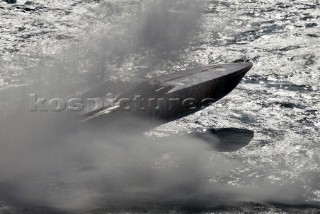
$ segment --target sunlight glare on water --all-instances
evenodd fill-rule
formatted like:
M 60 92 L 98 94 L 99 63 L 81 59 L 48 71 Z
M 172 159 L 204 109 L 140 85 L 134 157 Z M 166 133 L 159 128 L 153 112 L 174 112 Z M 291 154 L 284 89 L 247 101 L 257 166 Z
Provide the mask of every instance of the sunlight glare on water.
M 210 64 L 250 61 L 255 64 L 242 82 L 233 92 L 217 103 L 194 114 L 158 127 L 146 135 L 161 136 L 191 132 L 195 129 L 226 128 L 244 129 L 254 131 L 254 138 L 250 143 L 237 151 L 221 152 L 208 150 L 206 145 L 198 139 L 160 140 L 161 145 L 120 133 L 121 139 L 97 132 L 74 133 L 70 136 L 60 133 L 65 138 L 60 139 L 35 122 L 43 133 L 39 134 L 22 123 L 12 122 L 19 125 L 16 132 L 9 128 L 7 133 L 0 132 L 0 142 L 8 153 L 0 152 L 0 169 L 7 174 L 0 177 L 0 202 L 0 212 L 21 212 L 20 206 L 9 205 L 15 200 L 33 204 L 60 209 L 109 210 L 123 208 L 160 212 L 168 207 L 179 212 L 194 206 L 199 210 L 214 210 L 219 209 L 223 212 L 255 210 L 266 211 L 307 212 L 319 209 L 320 193 L 319 180 L 320 174 L 319 137 L 320 121 L 320 93 L 319 89 L 320 73 L 319 57 L 320 49 L 320 4 L 318 0 L 280 1 L 229 0 L 225 1 L 161 1 L 110 1 L 19 1 L 15 5 L 0 1 L 1 18 L 0 23 L 0 66 L 0 117 L 5 118 L 20 107 L 6 108 L 23 99 L 25 87 L 35 85 L 46 93 L 67 96 L 89 88 L 104 79 L 114 79 L 128 75 L 142 77 Z M 42 145 L 42 137 L 49 137 L 52 143 Z M 8 197 L 3 193 L 10 189 L 13 195 Z M 60 125 L 43 123 L 54 129 Z M 56 161 L 50 151 L 59 156 L 60 160 Z M 16 175 L 27 177 L 26 181 L 18 179 Z M 21 159 L 21 163 L 15 160 L 15 155 Z M 0 122 L 1 127 L 11 126 Z M 11 146 L 10 142 L 14 142 L 17 148 Z M 36 134 L 34 138 L 27 132 Z M 90 142 L 91 148 L 85 142 Z

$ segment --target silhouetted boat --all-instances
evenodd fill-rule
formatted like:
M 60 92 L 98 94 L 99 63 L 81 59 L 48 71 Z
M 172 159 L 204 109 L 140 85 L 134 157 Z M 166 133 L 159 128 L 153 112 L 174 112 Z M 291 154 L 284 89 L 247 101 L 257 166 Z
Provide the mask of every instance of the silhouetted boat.
M 213 65 L 188 70 L 180 71 L 170 74 L 166 74 L 153 79 L 136 81 L 123 83 L 106 82 L 97 86 L 83 95 L 84 97 L 91 98 L 98 98 L 104 101 L 104 105 L 95 103 L 95 107 L 87 109 L 83 117 L 82 121 L 86 121 L 96 119 L 106 119 L 112 115 L 119 114 L 127 114 L 146 117 L 164 119 L 175 119 L 193 113 L 210 104 L 215 102 L 230 93 L 236 87 L 247 72 L 252 68 L 253 64 L 249 62 L 240 63 Z

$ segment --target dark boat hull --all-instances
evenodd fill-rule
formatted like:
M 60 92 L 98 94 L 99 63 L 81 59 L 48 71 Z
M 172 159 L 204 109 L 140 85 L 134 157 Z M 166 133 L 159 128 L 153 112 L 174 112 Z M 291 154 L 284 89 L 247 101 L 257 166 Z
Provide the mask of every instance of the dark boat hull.
M 210 104 L 215 102 L 230 93 L 240 82 L 243 77 L 252 67 L 252 63 L 240 63 L 208 66 L 200 68 L 177 72 L 173 74 L 164 75 L 151 80 L 134 83 L 130 85 L 126 85 L 126 89 L 118 93 L 119 87 L 104 87 L 102 94 L 109 94 L 107 93 L 117 94 L 109 105 L 87 112 L 84 116 L 84 121 L 93 120 L 104 120 L 110 118 L 117 117 L 117 115 L 132 115 L 136 116 L 169 120 L 174 119 L 193 113 Z

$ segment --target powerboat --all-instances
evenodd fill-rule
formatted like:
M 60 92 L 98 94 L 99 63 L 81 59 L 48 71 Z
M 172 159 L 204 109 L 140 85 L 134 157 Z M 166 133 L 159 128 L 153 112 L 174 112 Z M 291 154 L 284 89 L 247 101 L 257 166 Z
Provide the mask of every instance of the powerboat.
M 161 75 L 155 78 L 126 82 L 105 82 L 84 93 L 82 97 L 91 101 L 92 105 L 87 106 L 85 111 L 80 118 L 82 122 L 86 121 L 106 119 L 115 115 L 125 115 L 127 114 L 136 116 L 169 120 L 175 119 L 195 112 L 219 100 L 231 92 L 240 82 L 245 75 L 254 65 L 250 62 L 239 63 L 212 65 L 186 70 L 179 71 L 174 73 Z

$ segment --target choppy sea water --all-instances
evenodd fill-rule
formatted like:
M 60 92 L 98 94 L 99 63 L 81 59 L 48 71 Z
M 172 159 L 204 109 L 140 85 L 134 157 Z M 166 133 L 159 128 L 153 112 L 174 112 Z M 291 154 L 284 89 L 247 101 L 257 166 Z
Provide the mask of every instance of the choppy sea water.
M 176 140 L 164 137 L 155 145 L 136 136 L 121 139 L 99 133 L 74 133 L 70 136 L 59 132 L 39 134 L 48 130 L 44 127 L 38 131 L 27 129 L 30 117 L 22 118 L 16 131 L 9 124 L 1 123 L 0 142 L 3 146 L 0 170 L 4 172 L 0 177 L 1 194 L 0 213 L 40 213 L 73 211 L 91 213 L 100 213 L 117 211 L 140 212 L 304 212 L 315 212 L 319 210 L 320 191 L 319 180 L 320 173 L 319 138 L 320 119 L 319 115 L 320 99 L 319 87 L 320 75 L 319 55 L 320 51 L 320 2 L 316 0 L 294 1 L 150 1 L 73 1 L 68 3 L 61 1 L 19 1 L 14 4 L 0 1 L 0 52 L 1 56 L 0 89 L 0 115 L 5 121 L 20 108 L 19 101 L 26 87 L 36 84 L 47 93 L 70 94 L 89 87 L 106 78 L 115 79 L 126 75 L 144 77 L 202 65 L 246 61 L 254 62 L 254 66 L 237 88 L 224 99 L 197 113 L 161 126 L 147 133 L 153 136 L 170 136 L 178 133 L 189 133 L 195 129 L 220 128 L 234 128 L 254 131 L 254 138 L 249 144 L 236 151 L 228 152 L 211 151 L 197 139 L 189 138 Z M 63 139 L 48 139 L 59 146 L 41 144 L 45 135 L 63 135 Z

